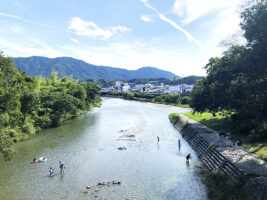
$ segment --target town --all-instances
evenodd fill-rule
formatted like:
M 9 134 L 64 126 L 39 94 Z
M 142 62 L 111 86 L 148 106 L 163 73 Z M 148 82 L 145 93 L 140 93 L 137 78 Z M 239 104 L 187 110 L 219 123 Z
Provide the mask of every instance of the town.
M 121 81 L 117 81 L 114 83 L 116 84 L 109 87 L 101 89 L 101 92 L 139 92 L 144 93 L 163 94 L 173 93 L 180 94 L 189 94 L 192 92 L 194 85 L 182 84 L 173 85 L 169 85 L 162 83 L 160 83 L 156 85 L 150 83 L 146 84 L 139 84 L 129 83 Z

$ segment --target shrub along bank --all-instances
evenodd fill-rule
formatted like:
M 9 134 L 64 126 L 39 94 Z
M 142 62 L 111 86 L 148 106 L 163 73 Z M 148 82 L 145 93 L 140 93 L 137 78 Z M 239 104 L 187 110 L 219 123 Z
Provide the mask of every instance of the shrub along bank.
M 219 200 L 244 200 L 248 199 L 247 196 L 248 195 L 245 189 L 245 185 L 244 181 L 237 182 L 232 179 L 228 176 L 217 173 L 208 172 L 206 171 L 203 175 L 204 182 L 207 187 L 208 196 L 210 199 Z
M 99 106 L 101 101 L 99 94 L 100 89 L 96 84 L 88 82 L 79 83 L 70 77 L 64 77 L 60 80 L 57 76 L 57 72 L 52 71 L 50 79 L 32 77 L 28 76 L 15 67 L 11 59 L 0 54 L 0 154 L 4 156 L 5 159 L 8 159 L 14 150 L 12 146 L 13 142 L 24 140 L 35 134 L 39 130 L 52 127 L 56 127 L 60 125 L 62 121 L 75 117 L 81 113 L 95 106 Z

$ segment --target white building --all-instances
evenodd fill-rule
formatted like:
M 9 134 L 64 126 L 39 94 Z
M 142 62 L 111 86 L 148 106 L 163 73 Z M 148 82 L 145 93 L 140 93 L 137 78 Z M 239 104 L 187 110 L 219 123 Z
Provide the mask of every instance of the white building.
M 122 92 L 129 92 L 130 90 L 130 86 L 129 85 L 125 85 L 123 86 L 122 87 Z
M 191 93 L 194 87 L 194 85 L 187 85 L 185 91 L 187 93 Z
M 164 93 L 175 93 L 179 94 L 181 92 L 181 88 L 180 85 L 175 85 L 177 86 L 169 86 L 169 89 L 165 90 Z
M 139 92 L 144 92 L 145 90 L 145 85 L 143 84 L 139 84 L 135 85 L 135 88 L 134 89 Z
M 115 83 L 115 87 L 118 92 L 121 92 L 122 90 L 122 86 L 123 82 L 121 81 L 116 81 Z
M 120 87 L 123 83 L 122 81 L 116 81 L 115 84 L 116 87 Z
M 151 89 L 147 92 L 150 93 L 160 93 L 160 90 L 157 88 L 153 89 Z

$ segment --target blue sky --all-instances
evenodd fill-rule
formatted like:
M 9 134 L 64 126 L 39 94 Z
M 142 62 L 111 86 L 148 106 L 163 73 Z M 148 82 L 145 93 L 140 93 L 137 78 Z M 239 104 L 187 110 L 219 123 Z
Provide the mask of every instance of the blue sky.
M 220 55 L 224 49 L 218 46 L 219 42 L 228 38 L 232 35 L 240 32 L 238 25 L 240 21 L 237 8 L 241 0 L 113 0 L 0 0 L 0 49 L 5 55 L 13 57 L 25 57 L 34 55 L 51 57 L 68 56 L 80 59 L 92 64 L 110 66 L 128 69 L 137 69 L 144 66 L 151 66 L 170 71 L 182 76 L 193 75 L 205 75 L 204 67 L 210 57 Z

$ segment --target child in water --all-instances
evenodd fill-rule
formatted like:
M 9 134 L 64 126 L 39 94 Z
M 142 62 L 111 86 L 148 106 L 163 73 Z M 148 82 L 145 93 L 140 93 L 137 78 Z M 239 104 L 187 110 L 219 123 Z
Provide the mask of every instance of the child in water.
M 51 166 L 49 170 L 50 176 L 51 178 L 54 174 L 54 170 Z

